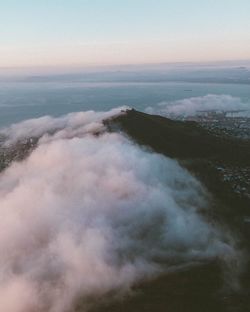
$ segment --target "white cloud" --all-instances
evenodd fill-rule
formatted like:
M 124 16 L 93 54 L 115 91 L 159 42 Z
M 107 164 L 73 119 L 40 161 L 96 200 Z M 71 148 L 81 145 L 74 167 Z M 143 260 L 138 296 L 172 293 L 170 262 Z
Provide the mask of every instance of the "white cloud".
M 14 124 L 9 127 L 1 129 L 0 134 L 6 138 L 5 145 L 9 145 L 14 144 L 27 138 L 34 137 L 40 137 L 45 134 L 52 134 L 56 133 L 56 135 L 59 139 L 59 137 L 70 136 L 70 137 L 77 136 L 81 136 L 87 133 L 97 131 L 101 131 L 105 129 L 105 128 L 102 122 L 105 119 L 116 116 L 122 114 L 122 110 L 123 111 L 129 108 L 125 106 L 123 107 L 115 108 L 107 112 L 99 112 L 91 111 L 71 113 L 60 117 L 54 118 L 50 116 L 46 116 L 38 118 L 30 119 Z
M 198 181 L 185 170 L 175 161 L 154 153 L 145 151 L 120 134 L 105 133 L 99 136 L 93 136 L 85 131 L 90 124 L 119 112 L 116 110 L 109 114 L 79 113 L 53 120 L 49 117 L 25 122 L 5 130 L 12 143 L 29 135 L 44 135 L 38 146 L 25 161 L 11 164 L 0 176 L 0 294 L 1 310 L 8 312 L 40 311 L 53 312 L 62 312 L 72 308 L 77 299 L 103 294 L 112 289 L 125 290 L 138 280 L 158 274 L 173 267 L 218 257 L 222 259 L 234 257 L 234 250 L 228 244 L 224 234 L 206 221 L 198 212 L 206 206 L 205 193 Z M 61 129 L 49 138 L 44 133 L 56 128 Z
M 157 114 L 165 116 L 174 117 L 184 117 L 197 115 L 198 111 L 207 110 L 218 110 L 225 111 L 236 110 L 240 110 L 245 111 L 239 114 L 242 116 L 250 116 L 250 102 L 244 102 L 239 98 L 228 95 L 219 95 L 210 94 L 200 97 L 193 97 L 175 101 L 169 102 L 160 102 L 157 106 L 153 107 L 147 107 L 146 112 L 153 114 Z

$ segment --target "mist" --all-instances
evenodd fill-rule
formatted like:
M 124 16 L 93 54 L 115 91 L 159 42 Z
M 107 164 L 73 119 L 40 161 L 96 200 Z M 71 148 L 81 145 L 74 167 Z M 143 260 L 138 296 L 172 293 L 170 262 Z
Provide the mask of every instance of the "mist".
M 121 108 L 104 113 L 86 112 L 69 114 L 59 118 L 46 117 L 25 121 L 2 130 L 6 140 L 5 149 L 28 137 L 40 137 L 37 146 L 25 160 L 13 163 L 0 174 L 0 223 L 0 298 L 1 310 L 7 312 L 62 312 L 72 311 L 78 300 L 87 301 L 91 298 L 97 298 L 111 291 L 126 293 L 134 283 L 192 264 L 196 264 L 216 258 L 226 262 L 237 256 L 231 238 L 217 226 L 212 224 L 202 216 L 202 212 L 208 205 L 206 192 L 200 183 L 174 160 L 152 152 L 135 144 L 121 133 L 107 133 L 102 120 L 121 113 Z
M 1 129 L 0 133 L 4 139 L 4 146 L 10 146 L 15 144 L 20 141 L 33 137 L 38 138 L 52 134 L 51 139 L 54 140 L 59 137 L 64 138 L 68 137 L 81 136 L 88 133 L 100 132 L 106 130 L 102 121 L 123 114 L 129 107 L 123 106 L 124 107 L 115 108 L 106 112 L 99 112 L 91 111 L 70 113 L 66 115 L 59 117 L 44 116 L 39 118 L 28 119 L 11 125 L 11 126 Z
M 234 97 L 230 95 L 223 95 L 209 94 L 204 96 L 198 97 L 193 97 L 175 101 L 166 102 L 162 102 L 155 106 L 146 108 L 146 113 L 157 114 L 172 117 L 172 118 L 179 117 L 196 116 L 200 111 L 207 110 L 217 110 L 226 112 L 233 111 L 240 111 L 237 116 L 243 116 L 250 117 L 250 101 L 244 101 L 238 97 Z

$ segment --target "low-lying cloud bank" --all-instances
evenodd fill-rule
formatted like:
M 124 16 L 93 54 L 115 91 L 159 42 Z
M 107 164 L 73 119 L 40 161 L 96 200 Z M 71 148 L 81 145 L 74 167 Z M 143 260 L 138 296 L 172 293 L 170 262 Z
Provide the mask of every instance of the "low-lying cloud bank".
M 147 108 L 145 112 L 152 114 L 157 114 L 174 118 L 179 117 L 183 117 L 194 116 L 205 110 L 217 110 L 226 112 L 233 111 L 239 111 L 238 113 L 233 115 L 241 116 L 250 117 L 250 102 L 244 102 L 239 98 L 228 95 L 219 95 L 210 94 L 200 97 L 193 97 L 175 101 L 169 102 L 161 102 L 156 106 Z
M 120 115 L 129 107 L 125 106 L 123 107 L 115 108 L 109 111 L 105 112 L 99 112 L 91 111 L 70 113 L 61 117 L 57 117 L 46 116 L 38 118 L 30 119 L 14 124 L 9 127 L 0 130 L 0 135 L 5 138 L 5 146 L 13 145 L 19 141 L 32 137 L 40 137 L 46 134 L 50 135 L 55 134 L 52 139 L 59 138 L 68 138 L 78 136 L 82 136 L 88 133 L 92 133 L 104 131 L 105 129 L 102 121 L 106 119 Z
M 42 135 L 37 147 L 25 161 L 13 163 L 0 175 L 0 300 L 1 310 L 7 312 L 62 312 L 70 311 L 77 300 L 102 295 L 111 290 L 126 290 L 136 281 L 158 274 L 174 267 L 217 257 L 224 259 L 234 257 L 234 251 L 223 233 L 203 219 L 198 211 L 206 206 L 205 194 L 199 182 L 175 161 L 154 153 L 146 151 L 130 141 L 121 134 L 102 133 L 96 137 L 89 132 L 103 129 L 102 119 L 117 114 L 118 110 L 103 114 L 91 112 L 71 114 L 60 119 L 44 118 L 20 123 L 5 130 L 9 144 L 28 136 Z

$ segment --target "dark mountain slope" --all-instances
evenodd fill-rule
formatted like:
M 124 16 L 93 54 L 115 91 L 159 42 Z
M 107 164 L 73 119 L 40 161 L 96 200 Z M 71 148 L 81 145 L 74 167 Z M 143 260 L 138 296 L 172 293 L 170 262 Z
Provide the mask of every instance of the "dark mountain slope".
M 250 304 L 249 294 L 250 290 L 250 266 L 248 262 L 250 230 L 250 225 L 244 218 L 250 214 L 250 197 L 248 197 L 249 187 L 245 191 L 239 191 L 236 184 L 249 177 L 241 176 L 241 171 L 249 173 L 250 161 L 250 143 L 213 135 L 194 122 L 184 122 L 174 121 L 158 116 L 148 115 L 131 109 L 124 115 L 105 122 L 110 131 L 122 130 L 137 143 L 141 144 L 157 152 L 176 159 L 202 182 L 211 195 L 209 208 L 207 216 L 213 222 L 220 222 L 224 228 L 228 228 L 238 240 L 238 248 L 244 251 L 244 257 L 246 261 L 246 266 L 240 278 L 241 287 L 237 292 L 231 291 L 225 285 L 225 277 L 222 272 L 222 268 L 217 261 L 200 266 L 187 269 L 180 272 L 171 273 L 157 279 L 135 287 L 135 294 L 128 298 L 114 302 L 109 301 L 101 307 L 93 310 L 100 312 L 105 311 L 131 311 L 158 311 L 181 312 L 212 311 L 229 312 L 234 311 L 243 312 L 248 311 Z M 236 170 L 235 175 L 239 174 L 239 180 L 225 179 L 225 173 L 232 168 Z
M 191 172 L 199 178 L 212 195 L 213 199 L 213 209 L 209 212 L 214 214 L 219 219 L 223 219 L 227 218 L 226 222 L 231 224 L 239 222 L 237 225 L 238 230 L 241 231 L 242 217 L 250 213 L 249 209 L 250 205 L 249 173 L 250 163 L 250 145 L 248 141 L 242 141 L 237 139 L 217 136 L 210 133 L 195 122 L 189 122 L 175 121 L 159 116 L 150 115 L 130 109 L 127 113 L 112 120 L 106 122 L 111 131 L 118 128 L 127 133 L 134 141 L 147 147 L 157 152 L 176 159 Z M 234 175 L 228 178 L 226 174 L 234 169 Z
M 191 158 L 200 158 L 218 160 L 231 163 L 240 162 L 245 165 L 250 163 L 250 145 L 235 139 L 231 139 L 223 137 L 218 137 L 211 134 L 206 130 L 194 122 L 185 122 L 172 120 L 159 116 L 146 114 L 132 109 L 127 111 L 126 115 L 119 116 L 113 120 L 111 124 L 118 123 L 125 132 L 140 144 L 146 145 L 152 148 L 156 151 L 174 158 L 182 159 Z

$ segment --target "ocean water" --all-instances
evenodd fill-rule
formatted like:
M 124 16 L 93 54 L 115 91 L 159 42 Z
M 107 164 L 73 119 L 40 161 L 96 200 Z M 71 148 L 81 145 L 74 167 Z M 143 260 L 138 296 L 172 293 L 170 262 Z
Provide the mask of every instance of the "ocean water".
M 169 82 L 149 83 L 83 83 L 75 82 L 71 83 L 59 81 L 57 82 L 0 82 L 0 127 L 4 127 L 17 122 L 30 118 L 40 117 L 45 115 L 58 116 L 71 112 L 91 110 L 105 111 L 115 107 L 127 105 L 143 112 L 149 106 L 153 107 L 162 101 L 169 102 L 194 97 L 204 96 L 208 94 L 213 94 L 220 95 L 224 94 L 239 98 L 243 101 L 250 103 L 250 86 L 242 84 L 204 83 Z

